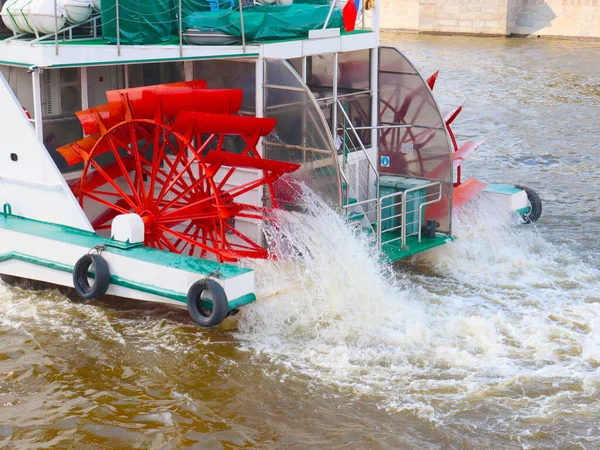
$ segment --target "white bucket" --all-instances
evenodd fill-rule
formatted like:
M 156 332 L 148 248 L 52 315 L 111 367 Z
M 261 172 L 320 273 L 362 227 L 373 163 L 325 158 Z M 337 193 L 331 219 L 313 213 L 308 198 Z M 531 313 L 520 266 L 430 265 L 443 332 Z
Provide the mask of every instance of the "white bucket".
M 84 22 L 90 17 L 93 10 L 93 0 L 64 0 L 64 6 L 66 13 L 67 18 L 67 22 L 72 24 L 76 24 Z

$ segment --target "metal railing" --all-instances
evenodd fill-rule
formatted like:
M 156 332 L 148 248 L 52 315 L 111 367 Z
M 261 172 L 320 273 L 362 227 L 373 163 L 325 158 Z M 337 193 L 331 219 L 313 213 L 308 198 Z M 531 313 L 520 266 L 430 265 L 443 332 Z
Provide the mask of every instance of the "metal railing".
M 343 147 L 341 173 L 346 186 L 345 192 L 346 202 L 344 207 L 347 211 L 352 207 L 362 206 L 363 212 L 367 215 L 375 212 L 376 208 L 371 209 L 366 207 L 371 204 L 375 204 L 379 195 L 379 173 L 370 156 L 356 128 L 353 124 L 341 101 L 337 100 L 334 106 L 340 110 L 343 123 L 335 129 L 342 132 L 342 141 Z M 360 152 L 362 159 L 367 161 L 368 168 L 367 173 L 358 175 L 359 177 L 362 175 L 363 179 L 359 179 L 357 183 L 357 188 L 363 191 L 356 193 L 365 200 L 350 205 L 347 200 L 349 196 L 351 177 L 348 176 L 347 171 L 349 164 L 348 157 L 350 152 L 347 144 L 353 140 L 357 145 L 353 150 Z M 371 196 L 369 190 L 370 183 L 374 183 L 375 189 L 375 197 Z
M 377 247 L 380 251 L 385 244 L 400 241 L 401 248 L 406 248 L 406 237 L 418 235 L 418 242 L 421 242 L 422 235 L 423 211 L 426 206 L 439 202 L 442 198 L 442 186 L 440 182 L 431 182 L 431 183 L 382 196 L 377 202 L 377 225 L 376 229 Z M 425 194 L 417 197 L 408 195 L 425 189 Z M 391 208 L 392 215 L 384 218 L 383 211 Z M 414 203 L 416 207 L 407 211 L 407 203 Z M 407 222 L 409 215 L 416 214 L 417 219 Z M 392 221 L 392 226 L 384 229 L 383 222 L 388 222 Z M 399 201 L 386 204 L 388 200 L 400 197 Z M 394 225 L 394 219 L 399 219 L 399 225 Z M 409 226 L 417 231 L 407 232 Z M 391 237 L 384 240 L 384 233 Z M 438 188 L 432 192 L 427 192 L 433 188 Z M 400 236 L 396 236 L 399 229 Z

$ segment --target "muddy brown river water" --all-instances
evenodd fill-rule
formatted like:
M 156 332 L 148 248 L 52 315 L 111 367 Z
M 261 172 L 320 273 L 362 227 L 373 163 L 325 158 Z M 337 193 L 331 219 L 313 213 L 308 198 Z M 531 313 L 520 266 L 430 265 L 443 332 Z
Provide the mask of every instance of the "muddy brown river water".
M 297 241 L 303 258 L 254 264 L 260 284 L 259 301 L 218 330 L 197 329 L 183 312 L 163 307 L 108 300 L 90 304 L 73 303 L 58 291 L 0 285 L 0 447 L 19 449 L 50 448 L 114 448 L 409 449 L 600 448 L 600 440 L 600 160 L 600 42 L 590 42 L 384 34 L 382 41 L 397 44 L 426 76 L 441 69 L 435 91 L 443 111 L 467 102 L 454 128 L 460 140 L 485 140 L 484 146 L 464 165 L 465 172 L 493 182 L 526 184 L 539 192 L 544 202 L 544 217 L 534 226 L 520 226 L 488 205 L 477 205 L 456 216 L 456 242 L 389 269 L 380 267 L 364 242 L 354 237 L 318 199 L 308 199 L 316 216 L 283 221 L 281 232 Z

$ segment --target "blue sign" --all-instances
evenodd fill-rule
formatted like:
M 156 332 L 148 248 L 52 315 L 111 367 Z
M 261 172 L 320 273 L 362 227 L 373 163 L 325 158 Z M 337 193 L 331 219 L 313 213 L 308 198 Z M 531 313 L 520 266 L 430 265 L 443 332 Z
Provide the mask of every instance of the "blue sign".
M 381 159 L 381 166 L 384 167 L 389 167 L 390 165 L 390 158 L 387 156 L 382 156 Z

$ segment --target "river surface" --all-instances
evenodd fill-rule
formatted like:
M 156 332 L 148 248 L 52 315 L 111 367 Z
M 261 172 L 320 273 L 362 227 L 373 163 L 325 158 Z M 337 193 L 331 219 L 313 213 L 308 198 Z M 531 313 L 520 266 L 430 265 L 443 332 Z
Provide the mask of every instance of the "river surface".
M 282 221 L 279 234 L 296 240 L 303 257 L 254 264 L 260 284 L 259 301 L 217 330 L 203 331 L 192 325 L 185 311 L 109 300 L 91 305 L 71 302 L 58 291 L 37 291 L 0 285 L 0 448 L 154 448 L 264 448 L 409 449 L 600 448 L 600 439 L 600 111 L 600 43 L 554 40 L 508 39 L 385 34 L 382 40 L 398 45 L 426 76 L 441 69 L 435 91 L 444 112 L 464 102 L 465 108 L 454 128 L 460 140 L 486 140 L 481 149 L 464 165 L 464 172 L 492 182 L 527 184 L 542 195 L 545 214 L 535 226 L 520 226 L 488 205 L 476 205 L 455 216 L 456 242 L 394 267 L 381 267 L 365 242 L 354 237 L 318 199 L 308 198 L 316 217 Z

